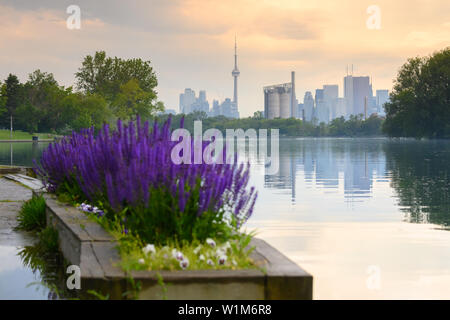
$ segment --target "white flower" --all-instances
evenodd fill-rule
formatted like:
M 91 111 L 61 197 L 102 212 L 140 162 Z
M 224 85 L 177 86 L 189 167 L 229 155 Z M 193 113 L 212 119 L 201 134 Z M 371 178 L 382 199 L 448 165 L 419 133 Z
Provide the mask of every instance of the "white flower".
M 206 238 L 206 243 L 209 245 L 214 248 L 216 245 L 215 241 L 213 239 L 209 238 L 207 240 Z
M 220 257 L 226 255 L 226 253 L 222 248 L 218 248 L 216 251 L 216 252 L 215 256 L 218 257 Z
M 223 255 L 219 257 L 218 261 L 219 265 L 224 265 L 227 259 L 227 256 L 225 255 Z
M 145 260 L 141 258 L 141 259 L 138 260 L 139 264 L 145 264 Z
M 222 248 L 222 249 L 226 251 L 230 250 L 231 248 L 230 242 L 228 241 L 220 247 Z
M 172 252 L 173 259 L 174 258 L 181 261 L 181 259 L 182 261 L 184 257 L 182 253 L 183 252 L 178 251 L 175 249 L 173 249 Z
M 232 262 L 233 265 L 236 266 L 238 265 L 236 261 L 233 259 Z
M 189 265 L 189 262 L 187 258 L 185 258 L 180 261 L 180 266 L 182 269 L 186 269 Z
M 142 250 L 146 255 L 150 253 L 154 253 L 156 252 L 155 247 L 153 244 L 149 244 L 142 249 Z
M 204 261 L 205 259 L 205 257 L 202 253 L 199 257 L 200 262 L 201 261 Z
M 214 266 L 214 262 L 210 259 L 209 258 L 206 262 L 208 265 L 213 266 Z
M 202 247 L 200 244 L 199 246 L 198 246 L 193 250 L 194 254 L 198 254 Z

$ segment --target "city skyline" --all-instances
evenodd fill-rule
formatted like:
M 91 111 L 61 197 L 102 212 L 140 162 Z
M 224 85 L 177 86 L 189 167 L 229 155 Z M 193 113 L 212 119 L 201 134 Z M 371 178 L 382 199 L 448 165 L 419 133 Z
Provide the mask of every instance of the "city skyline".
M 381 29 L 374 30 L 366 27 L 368 4 L 357 1 L 319 1 L 312 3 L 288 1 L 273 3 L 249 0 L 236 2 L 200 1 L 134 1 L 132 5 L 125 5 L 118 1 L 78 1 L 82 18 L 80 30 L 67 30 L 66 25 L 68 1 L 41 1 L 37 2 L 4 0 L 0 2 L 1 31 L 2 37 L 0 62 L 3 66 L 0 71 L 0 79 L 4 80 L 10 72 L 16 74 L 23 82 L 35 68 L 54 73 L 57 80 L 65 86 L 74 85 L 74 74 L 80 66 L 79 61 L 85 56 L 104 49 L 109 55 L 128 58 L 137 57 L 151 61 L 158 78 L 158 95 L 168 109 L 176 109 L 179 93 L 186 87 L 205 89 L 210 98 L 222 101 L 233 94 L 233 84 L 228 74 L 233 67 L 231 54 L 234 35 L 238 37 L 241 75 L 239 79 L 239 104 L 241 116 L 246 117 L 263 108 L 262 87 L 267 84 L 284 82 L 287 73 L 293 70 L 297 73 L 296 92 L 298 98 L 325 83 L 340 83 L 347 64 L 355 64 L 354 75 L 372 75 L 375 80 L 373 90 L 390 89 L 399 68 L 410 57 L 427 55 L 446 46 L 450 37 L 449 2 L 436 0 L 412 5 L 410 1 L 377 1 L 381 11 Z

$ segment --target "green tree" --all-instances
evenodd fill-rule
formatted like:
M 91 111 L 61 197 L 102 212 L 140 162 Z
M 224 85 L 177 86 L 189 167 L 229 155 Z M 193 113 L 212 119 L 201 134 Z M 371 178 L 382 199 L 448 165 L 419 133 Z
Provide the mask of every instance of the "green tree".
M 156 76 L 151 66 L 150 61 L 144 61 L 141 59 L 129 59 L 127 60 L 116 57 L 107 57 L 105 51 L 99 51 L 93 56 L 89 55 L 85 57 L 79 70 L 76 74 L 77 84 L 78 88 L 87 93 L 95 93 L 103 95 L 109 101 L 114 101 L 120 90 L 121 86 L 127 84 L 130 80 L 135 79 L 141 89 L 155 99 L 156 97 L 155 87 L 157 86 L 157 81 Z
M 401 67 L 394 84 L 393 90 L 390 96 L 390 102 L 385 104 L 386 118 L 383 127 L 383 131 L 391 136 L 407 136 L 419 138 L 423 137 L 432 138 L 446 138 L 450 137 L 450 47 L 447 48 L 428 57 L 422 58 L 419 57 L 410 59 Z
M 155 95 L 151 92 L 144 91 L 139 85 L 138 79 L 132 79 L 120 86 L 118 94 L 112 104 L 113 111 L 116 116 L 124 120 L 134 120 L 137 114 L 143 118 L 147 118 L 157 111 L 164 111 L 163 107 L 158 103 L 154 104 Z
M 38 127 L 41 113 L 38 109 L 28 102 L 25 102 L 19 106 L 16 110 L 16 118 L 17 126 L 21 129 L 27 131 L 31 134 L 38 132 Z
M 2 104 L 4 105 L 2 113 L 2 118 L 0 119 L 1 125 L 9 127 L 11 115 L 14 119 L 17 108 L 23 103 L 23 86 L 20 82 L 16 75 L 9 74 L 7 78 L 4 83 L 4 87 L 2 89 Z

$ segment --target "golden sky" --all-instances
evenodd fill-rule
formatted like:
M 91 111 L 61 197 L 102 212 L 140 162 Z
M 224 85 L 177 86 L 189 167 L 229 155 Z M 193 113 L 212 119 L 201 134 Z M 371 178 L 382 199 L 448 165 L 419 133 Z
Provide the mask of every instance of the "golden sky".
M 178 96 L 187 86 L 197 91 L 206 90 L 208 100 L 232 97 L 232 79 L 234 35 L 238 38 L 239 70 L 239 105 L 241 116 L 247 116 L 263 107 L 262 86 L 290 81 L 290 71 L 296 71 L 297 98 L 303 100 L 304 91 L 312 91 L 324 84 L 339 84 L 341 94 L 346 65 L 354 64 L 354 75 L 372 75 L 374 89 L 390 89 L 398 68 L 410 57 L 429 54 L 450 45 L 450 0 L 428 0 L 365 1 L 359 0 L 336 1 L 322 0 L 316 1 L 212 0 L 100 1 L 0 0 L 0 78 L 4 79 L 8 73 L 16 73 L 23 81 L 33 69 L 53 72 L 62 85 L 73 85 L 75 73 L 85 55 L 104 49 L 110 56 L 137 57 L 151 60 L 159 79 L 159 98 L 170 108 L 178 109 Z M 66 26 L 66 8 L 73 3 L 81 8 L 81 30 L 69 30 Z M 380 9 L 380 29 L 369 29 L 366 24 L 371 14 L 366 11 L 373 4 Z

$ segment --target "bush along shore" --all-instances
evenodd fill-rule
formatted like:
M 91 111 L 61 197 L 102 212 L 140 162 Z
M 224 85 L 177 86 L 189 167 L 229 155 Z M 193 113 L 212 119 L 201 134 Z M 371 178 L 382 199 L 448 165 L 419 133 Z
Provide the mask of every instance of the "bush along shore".
M 126 270 L 244 269 L 257 267 L 250 257 L 252 249 L 248 247 L 253 235 L 243 231 L 243 225 L 252 214 L 257 196 L 256 189 L 248 187 L 249 175 L 249 164 L 238 163 L 237 158 L 230 164 L 175 164 L 171 158 L 172 149 L 179 142 L 171 140 L 171 118 L 161 125 L 156 122 L 152 125 L 148 122 L 142 124 L 139 118 L 125 126 L 119 119 L 116 130 L 111 130 L 106 123 L 96 135 L 93 128 L 81 131 L 52 144 L 43 153 L 40 164 L 35 163 L 35 171 L 41 177 L 49 192 L 55 193 L 60 201 L 71 203 L 100 224 L 118 240 L 122 267 Z M 208 144 L 203 142 L 202 154 Z M 191 144 L 192 156 L 195 149 L 192 141 Z M 182 119 L 179 127 L 184 127 Z

